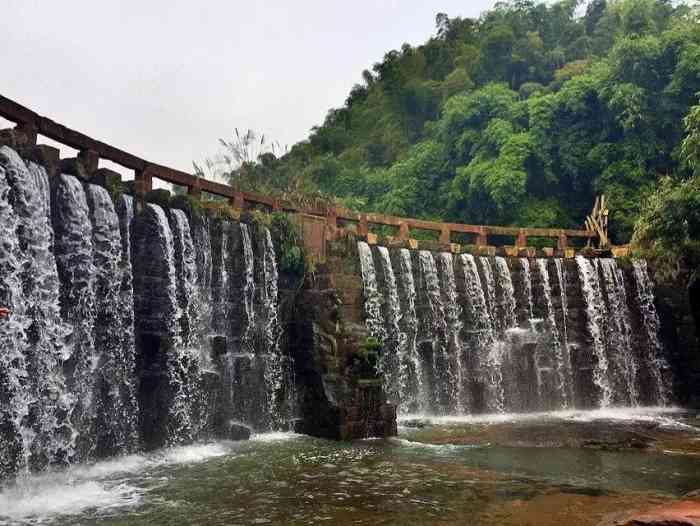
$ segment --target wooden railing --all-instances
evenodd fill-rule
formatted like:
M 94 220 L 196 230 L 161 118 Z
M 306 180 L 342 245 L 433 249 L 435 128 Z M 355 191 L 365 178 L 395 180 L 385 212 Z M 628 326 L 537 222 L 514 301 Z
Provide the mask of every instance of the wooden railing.
M 325 217 L 328 226 L 334 230 L 340 221 L 356 223 L 357 234 L 368 235 L 371 224 L 398 228 L 397 238 L 409 239 L 411 229 L 437 232 L 441 243 L 450 243 L 452 234 L 472 234 L 476 245 L 488 245 L 488 236 L 504 236 L 515 237 L 515 247 L 526 247 L 528 237 L 557 239 L 557 249 L 562 250 L 567 248 L 568 238 L 595 238 L 596 234 L 590 230 L 528 228 L 508 227 L 436 222 L 378 214 L 360 213 L 338 207 L 320 209 L 300 208 L 285 201 L 252 193 L 238 191 L 230 186 L 195 176 L 185 172 L 147 161 L 139 157 L 92 138 L 38 114 L 14 101 L 0 95 L 0 116 L 16 124 L 14 131 L 27 145 L 36 145 L 38 135 L 42 135 L 78 151 L 78 158 L 88 174 L 96 172 L 100 159 L 108 160 L 134 171 L 136 195 L 141 198 L 153 188 L 153 177 L 185 188 L 191 196 L 199 197 L 204 192 L 227 198 L 232 206 L 241 210 L 251 207 L 262 206 L 270 209 Z

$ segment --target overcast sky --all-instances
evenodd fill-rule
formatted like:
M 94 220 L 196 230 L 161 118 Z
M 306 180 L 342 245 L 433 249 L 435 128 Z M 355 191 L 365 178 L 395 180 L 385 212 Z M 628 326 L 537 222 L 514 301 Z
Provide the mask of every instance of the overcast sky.
M 190 171 L 191 163 L 215 152 L 218 137 L 230 137 L 234 128 L 251 128 L 287 146 L 305 138 L 311 127 L 322 122 L 328 108 L 341 106 L 353 84 L 361 80 L 361 71 L 381 59 L 386 51 L 399 48 L 404 42 L 418 45 L 434 34 L 435 13 L 474 17 L 494 4 L 494 0 L 447 0 L 259 1 L 92 0 L 80 1 L 0 0 L 0 93 L 70 127 L 155 162 Z

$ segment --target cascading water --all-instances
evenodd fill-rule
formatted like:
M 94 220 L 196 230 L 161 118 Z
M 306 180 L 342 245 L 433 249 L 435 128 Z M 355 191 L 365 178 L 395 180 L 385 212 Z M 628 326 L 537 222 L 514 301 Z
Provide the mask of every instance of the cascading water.
M 0 150 L 0 264 L 0 303 L 11 310 L 9 318 L 0 323 L 0 456 L 0 478 L 32 469 L 40 469 L 49 464 L 61 464 L 74 460 L 76 433 L 70 418 L 76 401 L 66 388 L 62 365 L 69 354 L 64 341 L 70 329 L 62 320 L 59 311 L 59 286 L 56 262 L 51 250 L 52 230 L 47 213 L 48 196 L 37 188 L 37 182 L 47 176 L 38 166 L 31 175 L 25 164 L 13 150 L 2 146 Z
M 608 348 L 610 371 L 616 403 L 624 405 L 637 405 L 639 401 L 637 389 L 637 372 L 638 366 L 632 350 L 630 316 L 625 289 L 624 278 L 614 259 L 601 259 L 600 263 L 609 309 L 609 316 L 606 333 L 606 344 Z
M 244 329 L 241 338 L 241 342 L 242 348 L 249 352 L 253 350 L 253 336 L 255 325 L 255 314 L 254 303 L 256 290 L 256 286 L 254 278 L 254 256 L 250 234 L 247 224 L 241 223 L 240 228 L 243 250 L 244 265 L 243 270 L 243 289 L 244 311 L 245 318 L 244 322 Z
M 280 347 L 280 332 L 278 309 L 278 272 L 275 251 L 270 231 L 265 227 L 263 240 L 264 246 L 263 266 L 264 278 L 264 301 L 263 308 L 267 318 L 264 327 L 264 374 L 267 418 L 270 428 L 274 428 L 281 423 L 284 409 L 280 398 L 284 384 L 285 370 L 285 365 Z M 290 392 L 286 398 L 294 395 Z
M 447 341 L 447 320 L 437 268 L 433 254 L 428 251 L 419 251 L 419 260 L 422 286 L 420 293 L 424 295 L 427 307 L 421 311 L 420 326 L 426 331 L 422 345 L 427 351 L 431 358 L 427 361 L 430 381 L 431 405 L 433 410 L 441 414 L 449 412 L 451 401 L 451 395 L 455 390 L 454 378 L 450 369 Z
M 78 459 L 91 458 L 97 443 L 95 430 L 97 411 L 96 382 L 98 378 L 96 372 L 100 364 L 100 355 L 95 346 L 96 297 L 95 288 L 96 269 L 93 261 L 92 228 L 85 191 L 77 178 L 67 175 L 60 175 L 54 188 L 53 217 L 55 253 L 59 278 L 61 283 L 60 292 L 61 313 L 64 321 L 72 327 L 71 334 L 66 343 L 66 350 L 69 354 L 64 365 L 68 388 L 75 401 L 71 417 L 74 434 L 74 453 Z
M 588 328 L 592 341 L 592 349 L 594 356 L 594 362 L 593 380 L 599 392 L 598 399 L 599 406 L 603 408 L 608 407 L 612 402 L 613 391 L 608 376 L 608 359 L 605 347 L 603 328 L 607 314 L 607 310 L 601 289 L 597 267 L 597 260 L 592 261 L 582 256 L 576 256 L 576 262 L 578 267 L 582 290 L 586 306 Z
M 408 381 L 405 363 L 406 336 L 400 329 L 400 308 L 397 284 L 388 249 L 380 246 L 378 251 L 385 292 L 385 316 L 387 323 L 385 342 L 385 349 L 379 361 L 379 369 L 386 380 L 385 389 L 389 400 L 396 401 L 401 400 L 401 392 L 405 391 L 405 387 Z
M 94 332 L 95 349 L 99 352 L 96 389 L 102 395 L 97 397 L 97 442 L 96 447 L 102 456 L 133 450 L 137 441 L 136 403 L 134 380 L 135 355 L 133 326 L 123 320 L 122 311 L 133 308 L 133 300 L 129 292 L 122 289 L 123 272 L 122 243 L 119 221 L 112 199 L 105 188 L 88 184 L 86 193 L 89 206 L 92 229 L 93 260 L 95 271 L 95 306 L 96 312 Z
M 447 365 L 450 384 L 450 411 L 462 415 L 465 411 L 465 355 L 460 334 L 462 327 L 461 315 L 462 310 L 458 302 L 457 291 L 452 254 L 444 252 L 439 255 L 439 268 L 444 299 L 447 328 L 447 347 L 448 361 Z
M 428 407 L 428 400 L 424 378 L 423 369 L 418 352 L 417 342 L 418 322 L 416 311 L 416 299 L 417 295 L 413 273 L 413 268 L 410 251 L 406 249 L 401 249 L 399 254 L 400 262 L 400 277 L 399 281 L 402 312 L 399 322 L 405 337 L 402 344 L 400 366 L 401 370 L 400 377 L 406 380 L 401 383 L 400 399 L 401 403 L 399 409 L 405 412 L 426 411 Z
M 561 329 L 560 333 L 561 337 L 561 349 L 563 360 L 563 369 L 567 378 L 565 382 L 566 403 L 568 408 L 573 405 L 574 392 L 573 385 L 573 376 L 569 344 L 567 320 L 568 314 L 568 310 L 567 287 L 566 283 L 567 275 L 561 258 L 555 258 L 554 262 L 557 276 L 557 285 L 559 289 L 559 299 L 560 303 L 559 308 L 559 316 Z
M 500 329 L 503 332 L 517 326 L 516 305 L 515 294 L 511 274 L 509 268 L 505 259 L 501 257 L 495 257 L 496 267 L 496 283 L 500 292 L 500 298 L 498 301 L 498 308 L 500 309 L 499 318 L 501 320 Z M 529 262 L 527 275 L 529 280 Z M 526 287 L 531 290 L 530 286 Z M 529 295 L 531 298 L 531 291 Z
M 560 332 L 558 327 L 552 299 L 552 291 L 549 276 L 548 261 L 539 257 L 536 261 L 537 268 L 539 275 L 545 307 L 547 337 L 543 339 L 547 349 L 551 349 L 552 356 L 547 358 L 553 359 L 553 363 L 555 375 L 555 398 L 553 405 L 559 408 L 567 408 L 569 405 L 569 400 L 567 387 L 571 381 L 571 372 L 567 365 L 562 348 Z
M 364 305 L 366 316 L 366 322 L 370 335 L 383 342 L 386 336 L 386 332 L 381 309 L 382 300 L 378 289 L 376 272 L 371 249 L 367 243 L 361 241 L 357 244 L 360 259 L 365 301 Z
M 465 284 L 465 291 L 468 309 L 469 331 L 472 355 L 469 361 L 471 368 L 471 375 L 482 387 L 482 400 L 472 402 L 472 406 L 477 405 L 491 411 L 497 412 L 503 409 L 502 377 L 500 367 L 492 367 L 489 361 L 489 356 L 496 345 L 493 321 L 491 315 L 492 310 L 488 308 L 486 297 L 474 256 L 467 254 L 460 256 L 464 274 Z
M 523 278 L 522 276 L 525 300 L 524 304 L 525 310 L 525 315 L 528 322 L 533 319 L 533 302 L 532 281 L 530 265 L 530 261 L 526 258 L 520 258 L 519 261 L 522 268 Z
M 277 429 L 293 413 L 294 399 L 291 364 L 282 351 L 280 341 L 278 272 L 271 232 L 263 230 L 263 253 L 255 255 L 248 226 L 198 217 L 148 204 L 137 212 L 133 198 L 125 194 L 113 199 L 104 187 L 85 183 L 71 175 L 55 175 L 50 181 L 43 167 L 23 161 L 14 150 L 0 147 L 0 303 L 12 312 L 0 325 L 0 479 L 22 473 L 122 453 L 227 433 L 212 416 L 225 413 L 219 397 L 223 384 L 220 357 L 240 351 L 239 342 L 264 365 L 251 371 L 252 377 L 238 382 L 235 397 L 255 414 L 249 421 L 247 412 L 232 415 L 262 429 Z M 264 282 L 257 285 L 253 273 L 254 267 L 263 268 Z M 265 336 L 259 343 L 253 336 L 256 330 Z M 240 294 L 229 285 L 242 282 Z M 262 301 L 255 294 L 255 287 L 261 288 Z M 229 314 L 242 312 L 246 314 L 235 319 Z
M 642 324 L 645 331 L 644 335 L 646 340 L 643 346 L 644 352 L 643 358 L 652 384 L 653 392 L 651 402 L 660 405 L 667 405 L 669 400 L 670 384 L 668 377 L 668 366 L 663 355 L 663 349 L 659 337 L 660 323 L 654 302 L 653 286 L 649 276 L 646 262 L 638 260 L 633 262 L 633 270 L 636 286 L 636 296 L 638 308 L 641 314 Z
M 635 264 L 635 296 L 626 294 L 624 270 L 614 260 L 581 258 L 571 259 L 476 257 L 466 253 L 455 258 L 450 254 L 400 249 L 394 254 L 385 246 L 374 249 L 363 243 L 359 244 L 364 286 L 368 331 L 390 342 L 398 330 L 401 342 L 396 351 L 401 358 L 392 367 L 387 359 L 382 371 L 389 387 L 399 378 L 399 388 L 388 387 L 392 399 L 398 400 L 401 413 L 459 414 L 463 412 L 536 411 L 598 406 L 635 405 L 640 400 L 663 404 L 667 369 L 658 339 L 659 323 L 653 307 L 653 294 L 646 269 L 639 263 Z M 643 334 L 639 338 L 645 350 L 641 359 L 628 352 L 632 319 L 638 310 Z M 645 389 L 638 378 L 639 359 L 655 372 L 653 394 L 644 398 L 637 394 Z M 581 324 L 568 306 L 573 303 L 585 315 Z M 424 372 L 412 384 L 412 371 Z M 414 277 L 413 263 L 418 262 L 418 271 Z M 577 278 L 568 285 L 569 274 Z

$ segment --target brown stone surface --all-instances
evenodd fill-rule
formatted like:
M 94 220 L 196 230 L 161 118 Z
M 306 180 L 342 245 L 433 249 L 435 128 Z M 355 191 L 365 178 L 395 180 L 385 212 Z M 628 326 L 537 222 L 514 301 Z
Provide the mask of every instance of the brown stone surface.
M 700 526 L 700 499 L 692 499 L 665 504 L 632 516 L 620 522 L 616 523 L 622 526 Z

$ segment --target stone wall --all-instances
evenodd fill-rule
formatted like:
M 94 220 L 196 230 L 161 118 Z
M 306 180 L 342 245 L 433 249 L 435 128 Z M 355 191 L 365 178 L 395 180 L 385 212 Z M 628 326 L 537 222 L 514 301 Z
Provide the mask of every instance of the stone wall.
M 396 434 L 396 408 L 386 402 L 381 379 L 377 377 L 373 364 L 362 353 L 368 335 L 364 324 L 362 283 L 355 236 L 348 236 L 335 241 L 327 241 L 325 261 L 317 264 L 315 271 L 308 274 L 303 287 L 296 296 L 293 319 L 289 326 L 290 354 L 294 360 L 301 408 L 301 419 L 298 431 L 315 436 L 343 440 L 373 436 L 392 436 Z

